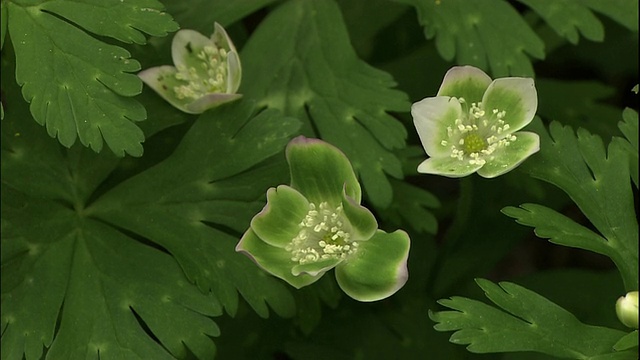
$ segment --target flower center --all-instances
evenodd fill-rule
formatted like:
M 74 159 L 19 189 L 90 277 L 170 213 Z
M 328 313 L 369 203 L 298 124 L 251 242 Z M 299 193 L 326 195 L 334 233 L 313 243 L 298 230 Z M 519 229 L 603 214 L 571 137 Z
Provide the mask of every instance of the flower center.
M 464 108 L 468 108 L 467 114 L 460 119 L 456 119 L 453 126 L 447 126 L 447 139 L 441 140 L 441 146 L 448 147 L 451 151 L 451 157 L 456 158 L 461 161 L 467 161 L 472 165 L 484 165 L 487 158 L 492 158 L 491 155 L 495 150 L 501 147 L 505 147 L 518 138 L 511 133 L 509 124 L 505 122 L 506 111 L 502 111 L 495 109 L 488 113 L 483 107 L 481 102 L 473 103 L 468 107 L 463 97 L 457 99 Z
M 186 82 L 187 84 L 174 87 L 174 91 L 178 99 L 184 99 L 186 98 L 197 99 L 209 93 L 226 93 L 227 89 L 227 51 L 224 49 L 219 49 L 213 46 L 205 46 L 197 55 L 197 65 L 188 67 L 182 64 L 177 67 L 178 72 L 174 75 L 177 80 Z
M 291 253 L 291 260 L 300 264 L 314 263 L 322 260 L 331 259 L 343 259 L 357 251 L 358 247 L 358 243 L 352 240 L 349 232 L 350 226 L 343 215 L 343 207 L 341 205 L 334 209 L 330 207 L 327 202 L 322 202 L 317 207 L 314 203 L 310 203 L 308 213 L 299 225 L 300 229 L 297 236 L 284 248 Z

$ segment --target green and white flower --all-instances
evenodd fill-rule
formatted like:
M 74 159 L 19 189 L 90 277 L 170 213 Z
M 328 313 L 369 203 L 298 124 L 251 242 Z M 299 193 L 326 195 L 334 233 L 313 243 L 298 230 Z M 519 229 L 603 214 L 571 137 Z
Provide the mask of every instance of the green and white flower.
M 533 79 L 512 77 L 493 80 L 480 69 L 469 66 L 454 67 L 447 72 L 436 96 L 427 98 L 413 104 L 411 111 L 418 134 L 425 150 L 429 157 L 418 166 L 418 172 L 453 177 L 463 177 L 476 172 L 486 178 L 493 178 L 510 171 L 539 150 L 539 136 L 531 132 L 517 132 L 532 121 L 537 109 L 537 94 Z
M 631 328 L 638 329 L 639 321 L 639 291 L 632 291 L 621 297 L 617 300 L 616 305 L 616 313 L 620 321 L 626 326 Z
M 390 233 L 379 230 L 376 220 L 372 213 L 361 205 L 361 189 L 349 160 L 340 150 L 320 140 L 301 137 L 291 140 L 286 150 L 287 160 L 290 166 L 291 184 L 269 189 L 267 193 L 267 203 L 263 210 L 252 219 L 250 227 L 244 234 L 236 248 L 247 255 L 268 272 L 299 288 L 312 284 L 330 270 L 335 267 L 337 282 L 346 294 L 359 301 L 376 301 L 392 295 L 406 283 L 408 276 L 406 265 L 410 242 L 408 235 L 400 230 Z
M 177 32 L 172 40 L 172 58 L 175 66 L 168 65 L 151 68 L 140 72 L 138 76 L 161 96 L 179 110 L 192 114 L 200 114 L 206 110 L 227 102 L 235 100 L 243 96 L 236 93 L 240 85 L 242 72 L 240 60 L 237 52 L 227 33 L 221 25 L 215 23 L 214 33 L 209 38 L 193 30 L 184 29 Z

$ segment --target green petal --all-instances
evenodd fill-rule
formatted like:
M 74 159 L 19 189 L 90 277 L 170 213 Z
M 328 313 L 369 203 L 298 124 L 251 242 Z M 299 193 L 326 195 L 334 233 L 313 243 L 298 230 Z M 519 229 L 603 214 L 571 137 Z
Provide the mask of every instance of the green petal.
M 497 79 L 491 84 L 487 90 L 482 101 L 484 110 L 488 113 L 494 109 L 507 112 L 504 121 L 510 125 L 510 132 L 514 132 L 522 128 L 531 122 L 536 112 L 538 100 L 537 93 L 533 79 L 529 78 L 522 78 L 513 77 Z
M 540 150 L 540 140 L 537 134 L 530 132 L 520 132 L 513 134 L 518 138 L 506 147 L 496 149 L 492 156 L 484 159 L 488 162 L 482 168 L 477 171 L 479 175 L 486 178 L 493 178 L 510 171 L 516 167 L 530 156 Z
M 286 149 L 287 160 L 290 166 L 291 180 L 291 186 L 299 191 L 311 202 L 317 205 L 324 201 L 335 207 L 341 204 L 343 188 L 348 196 L 360 204 L 361 196 L 361 189 L 349 160 L 339 149 L 321 140 L 305 138 L 304 136 L 300 136 L 290 141 Z
M 447 157 L 437 157 L 439 158 L 432 157 L 422 162 L 418 167 L 417 171 L 421 173 L 440 175 L 453 178 L 457 178 L 467 176 L 473 173 L 482 167 L 482 165 L 470 165 L 468 160 L 458 160 L 457 158 Z
M 398 230 L 390 234 L 380 230 L 368 241 L 361 243 L 357 253 L 336 267 L 336 278 L 339 285 L 346 294 L 359 301 L 376 301 L 389 297 L 399 290 L 406 282 L 408 278 L 407 262 L 410 245 L 410 239 L 404 231 Z
M 236 93 L 241 83 L 242 74 L 242 70 L 240 60 L 238 54 L 234 51 L 228 53 L 227 62 L 228 68 L 227 89 L 227 93 L 232 94 Z
M 442 140 L 448 140 L 448 136 L 447 127 L 454 127 L 455 121 L 462 117 L 462 111 L 460 103 L 454 98 L 443 96 L 426 98 L 412 105 L 411 112 L 415 126 L 426 153 L 430 156 L 447 156 L 451 153 L 450 145 L 442 145 Z
M 187 82 L 175 79 L 175 75 L 178 70 L 172 66 L 160 66 L 147 69 L 138 73 L 140 79 L 174 107 L 184 112 L 192 114 L 196 114 L 198 112 L 194 112 L 188 108 L 190 101 L 189 99 L 178 99 L 175 94 L 174 88 L 177 86 L 186 85 Z
M 377 221 L 372 213 L 366 208 L 357 203 L 343 192 L 343 199 L 342 201 L 344 214 L 348 220 L 351 227 L 350 233 L 353 241 L 364 241 L 370 239 L 375 233 L 378 227 Z
M 193 114 L 200 114 L 207 110 L 218 106 L 228 102 L 234 101 L 241 98 L 243 95 L 239 94 L 213 93 L 209 93 L 185 105 L 183 111 Z
M 193 67 L 199 74 L 202 79 L 209 78 L 209 76 L 201 65 L 203 61 L 197 58 L 197 54 L 206 46 L 215 46 L 215 44 L 208 38 L 196 31 L 187 29 L 182 29 L 177 32 L 174 37 L 172 43 L 172 58 L 174 65 L 178 68 L 181 66 L 185 66 L 186 68 Z
M 304 273 L 297 276 L 293 276 L 292 269 L 297 263 L 291 261 L 291 254 L 287 251 L 283 249 L 269 245 L 263 241 L 249 228 L 236 247 L 236 251 L 245 253 L 248 256 L 262 268 L 269 273 L 285 281 L 294 287 L 298 289 L 313 283 L 319 279 L 322 275 L 312 276 L 308 274 Z
M 320 277 L 329 270 L 333 268 L 338 264 L 344 260 L 340 259 L 327 259 L 325 260 L 321 260 L 317 262 L 313 263 L 309 263 L 300 265 L 296 265 L 291 269 L 292 274 L 297 276 L 301 274 L 305 274 L 319 278 Z
M 283 248 L 299 233 L 300 229 L 299 225 L 309 211 L 309 203 L 304 196 L 294 189 L 285 185 L 281 185 L 276 188 L 270 188 L 267 192 L 267 203 L 263 210 L 254 217 L 251 222 L 251 228 L 259 238 L 268 244 L 276 247 Z
M 446 73 L 437 95 L 440 96 L 447 96 L 459 98 L 463 97 L 468 104 L 481 101 L 485 92 L 492 81 L 490 77 L 480 69 L 470 66 L 458 66 L 452 68 Z

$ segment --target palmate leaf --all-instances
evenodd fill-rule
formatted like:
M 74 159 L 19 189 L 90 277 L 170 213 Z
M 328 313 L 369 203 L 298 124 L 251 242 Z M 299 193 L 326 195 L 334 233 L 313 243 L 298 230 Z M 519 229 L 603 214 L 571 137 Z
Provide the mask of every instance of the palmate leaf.
M 299 125 L 294 119 L 284 118 L 271 109 L 255 116 L 251 103 L 242 102 L 207 113 L 197 120 L 174 153 L 165 161 L 110 190 L 96 201 L 92 200 L 96 189 L 110 173 L 118 159 L 109 153 L 96 154 L 80 146 L 64 149 L 42 132 L 35 123 L 12 115 L 2 121 L 2 359 L 40 359 L 44 350 L 48 359 L 96 357 L 103 359 L 161 359 L 184 358 L 191 352 L 201 359 L 211 359 L 216 350 L 212 338 L 220 333 L 212 318 L 222 313 L 223 308 L 233 315 L 238 305 L 237 291 L 263 317 L 268 315 L 267 302 L 279 314 L 289 316 L 295 312 L 292 297 L 284 285 L 260 272 L 248 259 L 233 250 L 238 238 L 232 235 L 245 229 L 250 219 L 264 203 L 263 194 L 271 182 L 277 183 L 286 171 L 283 160 L 271 161 L 271 157 L 282 150 Z M 28 118 L 28 110 L 13 101 L 8 106 Z
M 249 97 L 257 99 L 260 105 L 283 110 L 287 114 L 304 120 L 303 134 L 312 137 L 319 137 L 341 149 L 350 160 L 363 185 L 369 200 L 376 206 L 387 207 L 392 200 L 392 188 L 384 173 L 398 178 L 402 177 L 401 162 L 390 150 L 405 147 L 406 130 L 401 123 L 389 115 L 386 111 L 408 111 L 410 105 L 405 94 L 390 88 L 396 84 L 389 75 L 371 67 L 357 58 L 349 42 L 348 35 L 338 6 L 331 0 L 309 1 L 294 0 L 283 4 L 271 12 L 255 31 L 242 51 L 243 65 L 243 86 L 240 91 Z
M 628 142 L 623 144 L 629 155 L 630 174 L 637 189 L 639 185 L 639 153 L 639 137 L 638 130 L 639 124 L 638 113 L 630 108 L 628 108 L 623 111 L 623 121 L 619 122 L 618 126 L 620 130 L 624 135 Z
M 177 25 L 168 14 L 161 11 L 162 6 L 157 0 L 134 0 L 130 1 L 108 0 L 81 0 L 25 1 L 3 2 L 3 13 L 6 2 L 8 30 L 16 57 L 16 80 L 22 87 L 22 93 L 26 101 L 30 103 L 31 114 L 38 123 L 45 126 L 49 135 L 57 138 L 64 147 L 71 147 L 78 137 L 82 144 L 98 152 L 102 150 L 104 142 L 118 156 L 130 155 L 142 156 L 144 135 L 134 122 L 146 119 L 145 109 L 131 97 L 140 93 L 143 83 L 133 72 L 140 69 L 139 62 L 130 58 L 130 53 L 124 49 L 96 39 L 90 33 L 115 39 L 123 42 L 143 44 L 145 39 L 144 33 L 155 36 L 164 36 L 168 32 L 177 30 Z
M 550 126 L 550 136 L 542 127 L 538 132 L 541 137 L 541 150 L 534 160 L 529 162 L 522 168 L 532 176 L 550 183 L 558 187 L 568 194 L 599 232 L 598 234 L 576 223 L 555 211 L 539 205 L 525 204 L 519 208 L 507 207 L 502 211 L 522 224 L 535 227 L 537 235 L 551 239 L 550 241 L 567 246 L 582 248 L 609 256 L 619 269 L 627 291 L 638 290 L 638 226 L 631 186 L 628 153 L 625 147 L 626 141 L 615 136 L 606 151 L 601 139 L 582 129 L 578 129 L 577 138 L 572 129 L 553 122 Z
M 176 21 L 181 24 L 189 24 L 188 28 L 198 31 L 205 34 L 210 32 L 214 22 L 218 22 L 225 27 L 276 1 L 274 0 L 245 0 L 239 1 L 217 0 L 205 0 L 173 1 L 169 0 L 164 2 L 168 12 L 173 15 Z
M 534 292 L 513 283 L 503 282 L 496 284 L 484 279 L 476 279 L 477 284 L 484 290 L 487 297 L 500 308 L 491 306 L 479 301 L 461 297 L 438 300 L 440 304 L 455 311 L 429 312 L 430 318 L 436 322 L 435 329 L 441 331 L 455 331 L 450 339 L 452 343 L 470 345 L 466 348 L 471 352 L 480 353 L 526 351 L 533 351 L 563 358 L 580 359 L 610 358 L 623 359 L 633 359 L 638 355 L 632 351 L 616 353 L 613 349 L 614 344 L 626 334 L 622 331 L 583 324 L 572 314 L 554 303 Z
M 435 37 L 437 49 L 442 57 L 450 61 L 455 57 L 458 64 L 472 65 L 491 72 L 493 78 L 511 75 L 520 76 L 533 76 L 533 69 L 529 56 L 539 59 L 544 58 L 544 44 L 512 6 L 508 2 L 501 0 L 486 0 L 481 2 L 462 0 L 435 1 L 431 0 L 396 0 L 414 6 L 418 13 L 418 19 L 423 26 L 426 38 L 430 39 Z

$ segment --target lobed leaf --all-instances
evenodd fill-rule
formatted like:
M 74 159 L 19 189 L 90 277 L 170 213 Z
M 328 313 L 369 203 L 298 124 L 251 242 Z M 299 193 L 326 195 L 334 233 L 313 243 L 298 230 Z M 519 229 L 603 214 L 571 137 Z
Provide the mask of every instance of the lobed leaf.
M 467 349 L 472 352 L 479 353 L 525 351 L 533 351 L 564 358 L 581 359 L 592 358 L 599 355 L 612 353 L 613 345 L 624 335 L 623 331 L 583 324 L 568 311 L 536 293 L 513 283 L 503 282 L 496 284 L 484 279 L 476 279 L 477 284 L 484 290 L 485 294 L 497 307 L 478 301 L 462 297 L 454 297 L 437 301 L 442 305 L 454 311 L 429 312 L 429 317 L 437 323 L 434 328 L 439 331 L 455 331 L 449 340 L 454 343 L 468 345 Z
M 455 57 L 458 64 L 472 65 L 485 70 L 491 69 L 493 79 L 510 75 L 521 76 L 532 76 L 534 72 L 529 56 L 538 59 L 544 58 L 544 44 L 512 6 L 508 2 L 500 0 L 488 0 L 481 2 L 473 2 L 462 0 L 435 1 L 431 0 L 397 0 L 404 3 L 410 4 L 417 9 L 419 22 L 424 26 L 424 32 L 427 39 L 435 38 L 438 51 L 443 58 L 450 61 Z
M 239 90 L 247 96 L 258 100 L 260 105 L 282 110 L 286 114 L 304 120 L 303 134 L 309 137 L 319 137 L 341 149 L 348 157 L 361 180 L 368 197 L 376 206 L 385 207 L 391 202 L 392 190 L 385 173 L 397 178 L 402 178 L 401 163 L 391 150 L 405 146 L 406 131 L 403 125 L 386 112 L 391 111 L 408 111 L 409 105 L 405 94 L 391 88 L 396 84 L 389 75 L 371 67 L 358 59 L 348 40 L 348 35 L 338 7 L 333 1 L 323 0 L 319 1 L 290 1 L 273 10 L 254 32 L 242 52 L 244 83 L 252 85 Z
M 627 151 L 629 158 L 630 173 L 633 181 L 637 189 L 639 185 L 639 176 L 638 172 L 639 160 L 638 154 L 639 148 L 638 119 L 638 113 L 632 109 L 626 108 L 623 112 L 623 121 L 619 122 L 618 127 L 628 141 L 622 143 L 623 146 Z
M 630 180 L 628 153 L 625 149 L 622 139 L 614 137 L 606 151 L 601 139 L 589 133 L 583 129 L 579 129 L 576 137 L 572 129 L 553 122 L 550 126 L 550 137 L 543 128 L 538 131 L 541 138 L 541 150 L 535 161 L 525 165 L 525 170 L 532 176 L 557 186 L 569 195 L 606 241 L 551 211 L 542 207 L 527 205 L 523 207 L 529 214 L 508 207 L 505 212 L 509 216 L 516 216 L 523 223 L 536 227 L 542 236 L 551 238 L 553 242 L 580 247 L 608 255 L 614 262 L 620 271 L 627 291 L 638 289 L 638 226 Z
M 161 12 L 161 4 L 154 0 L 117 1 L 80 0 L 70 1 L 55 0 L 51 1 L 16 1 L 6 3 L 8 29 L 16 58 L 16 80 L 22 87 L 22 95 L 30 105 L 31 114 L 38 123 L 46 127 L 49 135 L 57 138 L 64 147 L 71 147 L 78 138 L 82 144 L 100 153 L 105 143 L 117 155 L 121 157 L 127 153 L 134 156 L 142 156 L 144 135 L 135 122 L 146 119 L 145 109 L 131 97 L 141 93 L 142 81 L 132 73 L 140 69 L 139 63 L 131 58 L 129 52 L 120 47 L 106 43 L 91 36 L 88 32 L 127 42 L 145 43 L 143 32 L 159 36 L 178 29 L 176 23 L 165 13 Z
M 252 102 L 240 101 L 204 113 L 191 128 L 173 154 L 159 164 L 129 179 L 110 191 L 92 205 L 91 214 L 109 224 L 125 229 L 158 245 L 173 255 L 191 281 L 195 282 L 202 291 L 212 291 L 231 315 L 237 310 L 238 290 L 260 316 L 268 316 L 267 301 L 279 315 L 293 314 L 292 298 L 286 287 L 257 268 L 244 256 L 235 252 L 234 248 L 241 234 L 249 225 L 250 220 L 264 205 L 264 193 L 287 167 L 281 158 L 285 145 L 300 126 L 295 119 L 282 117 L 277 110 L 265 110 L 255 115 Z
M 168 12 L 173 15 L 176 21 L 181 24 L 189 24 L 189 28 L 197 31 L 201 33 L 209 33 L 214 22 L 217 22 L 226 28 L 237 21 L 242 19 L 254 12 L 275 2 L 275 0 L 246 0 L 238 1 L 216 0 L 192 0 L 190 1 L 164 1 Z

